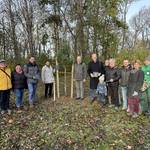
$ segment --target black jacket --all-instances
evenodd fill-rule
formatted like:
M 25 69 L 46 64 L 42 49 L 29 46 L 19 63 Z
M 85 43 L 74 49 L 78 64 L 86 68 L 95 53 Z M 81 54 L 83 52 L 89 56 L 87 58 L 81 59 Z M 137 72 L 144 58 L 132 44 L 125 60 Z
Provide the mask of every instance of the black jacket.
M 139 93 L 142 87 L 144 80 L 144 72 L 140 70 L 136 71 L 137 70 L 131 70 L 129 77 L 128 84 L 128 95 L 129 97 L 133 95 L 134 91 L 138 92 Z
M 128 84 L 129 77 L 131 69 L 130 67 L 126 68 L 122 67 L 120 70 L 120 85 L 123 86 L 127 86 Z
M 97 89 L 98 81 L 99 83 L 99 77 L 101 76 L 95 77 L 93 79 L 93 76 L 92 78 L 90 74 L 96 72 L 96 73 L 100 73 L 101 75 L 104 74 L 105 74 L 105 70 L 104 66 L 102 62 L 98 61 L 96 63 L 92 61 L 88 64 L 88 70 L 87 71 L 90 77 L 90 89 Z
M 23 89 L 27 88 L 27 80 L 24 74 L 25 73 L 20 74 L 15 71 L 13 72 L 12 73 L 12 83 L 13 89 Z
M 106 73 L 106 81 L 108 84 L 108 85 L 112 86 L 119 85 L 120 73 L 118 68 L 117 67 L 113 68 L 109 68 L 111 67 L 107 68 Z M 110 82 L 111 79 L 113 79 L 113 82 Z

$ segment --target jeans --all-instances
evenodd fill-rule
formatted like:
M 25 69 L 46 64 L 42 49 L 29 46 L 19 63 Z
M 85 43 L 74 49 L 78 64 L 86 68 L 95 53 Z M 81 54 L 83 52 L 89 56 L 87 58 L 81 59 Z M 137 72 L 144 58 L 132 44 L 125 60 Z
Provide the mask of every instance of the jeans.
M 77 81 L 75 82 L 76 86 L 76 97 L 79 98 L 84 98 L 84 90 L 83 81 Z
M 32 104 L 34 103 L 36 94 L 37 84 L 38 83 L 28 83 L 29 97 L 29 103 Z
M 16 107 L 19 108 L 23 105 L 23 96 L 24 90 L 22 89 L 14 89 L 14 92 L 16 96 Z
M 0 91 L 0 106 L 1 110 L 8 110 L 9 109 L 10 95 L 10 90 L 3 90 L 5 91 Z
M 125 86 L 123 87 L 121 87 L 121 91 L 123 102 L 123 108 L 126 109 L 127 109 L 128 105 L 127 91 L 127 87 Z
M 96 90 L 97 89 L 90 89 L 90 99 L 93 100 L 96 96 L 97 98 Z
M 49 97 L 47 96 L 52 97 L 52 95 L 53 83 L 46 83 L 45 86 L 45 98 Z

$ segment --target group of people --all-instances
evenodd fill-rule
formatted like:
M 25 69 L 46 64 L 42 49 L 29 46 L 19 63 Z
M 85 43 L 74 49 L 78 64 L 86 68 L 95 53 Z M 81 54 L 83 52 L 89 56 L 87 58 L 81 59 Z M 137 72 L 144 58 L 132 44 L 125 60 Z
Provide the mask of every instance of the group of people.
M 28 89 L 29 97 L 29 102 L 30 108 L 33 108 L 35 103 L 36 103 L 36 93 L 38 82 L 42 77 L 42 80 L 45 85 L 45 98 L 52 97 L 52 89 L 54 81 L 53 69 L 52 68 L 49 61 L 47 61 L 45 65 L 42 69 L 42 72 L 40 72 L 40 70 L 36 62 L 34 57 L 32 57 L 29 59 L 29 63 L 23 66 L 23 67 L 19 64 L 18 63 L 15 67 L 15 70 L 11 72 L 11 70 L 7 65 L 6 61 L 4 60 L 0 60 L 0 108 L 1 114 L 3 114 L 7 112 L 9 114 L 11 114 L 11 111 L 9 103 L 10 103 L 10 95 L 11 89 L 14 93 L 16 98 L 16 107 L 18 112 L 21 112 L 23 107 L 23 98 L 24 90 L 27 89 Z
M 106 60 L 104 64 L 100 61 L 97 58 L 97 56 L 94 52 L 91 56 L 91 60 L 89 64 L 87 70 L 85 63 L 82 62 L 82 60 L 81 56 L 77 56 L 77 61 L 75 65 L 75 70 L 74 70 L 76 86 L 76 99 L 79 100 L 83 100 L 84 98 L 84 81 L 85 83 L 88 75 L 90 78 L 90 99 L 91 103 L 92 103 L 97 100 L 100 104 L 102 106 L 109 104 L 109 107 L 114 107 L 117 111 L 120 106 L 122 106 L 122 110 L 126 110 L 128 114 L 135 118 L 136 117 L 140 114 L 143 113 L 149 116 L 150 112 L 150 56 L 146 57 L 143 66 L 139 59 L 134 61 L 135 62 L 130 63 L 127 59 L 123 61 L 123 65 L 122 67 L 118 67 L 115 59 L 112 59 Z
M 146 57 L 143 66 L 139 60 L 137 60 L 131 63 L 127 59 L 123 61 L 123 67 L 118 67 L 115 59 L 111 59 L 107 60 L 103 63 L 98 60 L 97 56 L 94 52 L 91 56 L 91 60 L 88 65 L 88 68 L 82 60 L 82 56 L 78 56 L 76 62 L 74 66 L 74 77 L 76 89 L 76 100 L 84 100 L 85 97 L 84 90 L 85 83 L 87 80 L 88 75 L 90 79 L 90 91 L 89 89 L 90 96 L 90 100 L 91 104 L 97 100 L 102 107 L 109 103 L 109 107 L 114 107 L 117 111 L 120 106 L 122 106 L 122 110 L 126 110 L 131 117 L 136 117 L 142 113 L 149 115 L 150 113 L 150 56 Z M 15 65 L 15 69 L 12 73 L 5 60 L 0 60 L 0 110 L 2 115 L 6 112 L 11 113 L 10 107 L 9 105 L 11 88 L 16 96 L 16 106 L 19 113 L 22 109 L 23 105 L 23 99 L 24 89 L 28 89 L 29 97 L 29 104 L 32 109 L 36 101 L 36 91 L 39 79 L 41 79 L 45 85 L 45 99 L 52 97 L 53 84 L 55 81 L 54 74 L 55 70 L 51 66 L 49 61 L 46 62 L 41 71 L 36 63 L 35 58 L 31 57 L 28 64 L 24 65 L 23 67 L 19 64 Z

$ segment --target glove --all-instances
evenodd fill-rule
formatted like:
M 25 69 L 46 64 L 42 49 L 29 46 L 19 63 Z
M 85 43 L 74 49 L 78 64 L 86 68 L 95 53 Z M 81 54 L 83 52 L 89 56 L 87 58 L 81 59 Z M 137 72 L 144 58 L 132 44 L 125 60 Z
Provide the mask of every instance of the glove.
M 94 76 L 93 73 L 90 73 L 90 75 L 93 79 Z
M 111 79 L 110 78 L 110 82 L 113 82 L 115 80 Z
M 134 91 L 133 95 L 131 96 L 138 96 L 138 92 Z

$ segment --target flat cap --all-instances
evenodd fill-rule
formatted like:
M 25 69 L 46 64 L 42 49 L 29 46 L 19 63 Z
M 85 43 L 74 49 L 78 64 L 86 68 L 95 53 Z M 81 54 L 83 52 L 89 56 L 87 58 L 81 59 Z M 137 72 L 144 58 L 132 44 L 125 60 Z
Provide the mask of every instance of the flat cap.
M 7 61 L 3 59 L 0 59 L 0 63 L 3 63 Z

